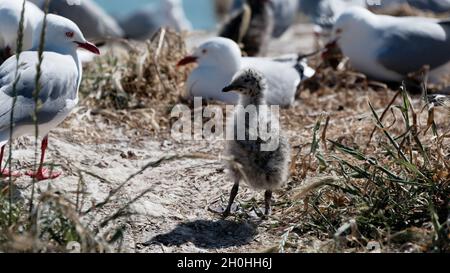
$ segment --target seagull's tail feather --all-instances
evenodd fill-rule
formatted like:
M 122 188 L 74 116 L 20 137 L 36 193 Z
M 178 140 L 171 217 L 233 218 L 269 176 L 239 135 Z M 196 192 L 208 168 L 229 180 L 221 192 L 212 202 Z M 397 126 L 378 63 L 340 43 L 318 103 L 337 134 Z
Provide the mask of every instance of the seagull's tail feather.
M 315 70 L 307 65 L 307 58 L 315 55 L 319 53 L 319 51 L 308 54 L 291 54 L 285 55 L 275 58 L 272 59 L 272 61 L 290 64 L 298 71 L 302 80 L 305 79 L 313 77 L 315 74 Z
M 437 23 L 442 26 L 450 27 L 450 18 L 448 18 L 446 19 L 441 20 Z
M 311 78 L 312 77 L 315 75 L 315 70 L 309 66 L 308 66 L 307 62 L 305 58 L 300 58 L 297 60 L 297 64 L 294 66 L 295 68 L 299 73 L 302 80 Z

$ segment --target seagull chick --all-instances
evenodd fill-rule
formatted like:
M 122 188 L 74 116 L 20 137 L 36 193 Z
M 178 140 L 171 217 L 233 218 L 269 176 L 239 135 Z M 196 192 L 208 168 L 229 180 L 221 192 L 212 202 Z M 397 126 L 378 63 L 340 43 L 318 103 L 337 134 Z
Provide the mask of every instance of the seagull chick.
M 223 214 L 224 218 L 230 214 L 232 205 L 238 192 L 240 180 L 243 180 L 251 187 L 257 190 L 265 190 L 265 215 L 269 214 L 271 203 L 272 191 L 281 188 L 286 184 L 289 172 L 290 156 L 290 146 L 287 139 L 283 134 L 279 128 L 278 120 L 267 117 L 274 115 L 269 112 L 264 96 L 268 88 L 265 78 L 259 71 L 250 68 L 238 73 L 229 85 L 223 89 L 223 93 L 232 91 L 238 93 L 240 97 L 239 105 L 236 109 L 233 117 L 233 121 L 230 125 L 234 133 L 233 140 L 227 141 L 226 150 L 226 155 L 231 159 L 227 167 L 234 182 L 228 205 Z M 270 128 L 271 133 L 270 140 L 261 135 L 262 128 Z M 255 106 L 256 116 L 246 113 L 248 106 Z M 268 143 L 276 139 L 276 145 L 270 145 L 266 147 Z M 245 120 L 245 126 L 239 123 Z

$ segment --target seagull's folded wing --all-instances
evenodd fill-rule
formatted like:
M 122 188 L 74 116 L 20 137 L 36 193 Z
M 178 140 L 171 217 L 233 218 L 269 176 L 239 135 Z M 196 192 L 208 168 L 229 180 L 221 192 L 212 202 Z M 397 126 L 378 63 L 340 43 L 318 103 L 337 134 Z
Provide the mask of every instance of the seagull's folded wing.
M 428 65 L 433 69 L 445 64 L 450 60 L 450 23 L 445 21 L 439 22 L 434 22 L 430 20 L 422 20 L 420 23 L 416 21 L 411 21 L 412 26 L 406 27 L 398 27 L 385 30 L 380 36 L 383 41 L 383 45 L 377 53 L 377 61 L 387 69 L 403 75 L 420 70 L 424 65 Z
M 23 52 L 20 57 L 20 61 L 18 69 L 18 81 L 14 90 L 15 74 L 17 66 L 15 57 L 9 58 L 0 68 L 0 131 L 9 130 L 14 94 L 18 97 L 15 103 L 13 119 L 15 126 L 29 124 L 33 124 L 33 117 L 35 110 L 35 104 L 34 100 L 36 75 L 38 60 L 36 52 Z M 50 121 L 63 111 L 65 111 L 67 106 L 67 102 L 71 100 L 76 100 L 77 95 L 76 91 L 78 87 L 78 71 L 72 57 L 49 52 L 44 52 L 44 60 L 41 65 L 42 69 L 40 84 L 41 88 L 39 92 L 39 105 L 37 119 L 38 123 L 45 123 Z

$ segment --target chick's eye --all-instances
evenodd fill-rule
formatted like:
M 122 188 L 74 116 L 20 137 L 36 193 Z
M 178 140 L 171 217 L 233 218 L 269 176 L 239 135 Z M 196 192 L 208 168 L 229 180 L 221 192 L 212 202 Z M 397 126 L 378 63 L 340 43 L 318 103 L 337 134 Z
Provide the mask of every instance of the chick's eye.
M 65 33 L 66 37 L 71 38 L 74 36 L 74 32 L 67 32 Z
M 207 49 L 202 49 L 202 54 L 206 54 L 207 53 Z
M 337 35 L 338 34 L 342 33 L 342 29 L 340 28 L 339 27 L 336 31 Z

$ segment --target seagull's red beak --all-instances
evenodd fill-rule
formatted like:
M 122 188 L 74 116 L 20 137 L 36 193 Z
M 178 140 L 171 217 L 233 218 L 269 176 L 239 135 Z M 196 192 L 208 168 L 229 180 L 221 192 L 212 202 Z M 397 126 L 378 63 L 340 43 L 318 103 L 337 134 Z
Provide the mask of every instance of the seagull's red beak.
M 82 43 L 76 42 L 78 46 L 79 47 L 87 50 L 97 55 L 99 55 L 100 54 L 100 50 L 93 44 L 89 42 Z
M 192 56 L 187 56 L 185 57 L 177 63 L 177 67 L 183 66 L 191 63 L 195 63 L 197 61 L 198 57 Z

